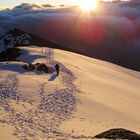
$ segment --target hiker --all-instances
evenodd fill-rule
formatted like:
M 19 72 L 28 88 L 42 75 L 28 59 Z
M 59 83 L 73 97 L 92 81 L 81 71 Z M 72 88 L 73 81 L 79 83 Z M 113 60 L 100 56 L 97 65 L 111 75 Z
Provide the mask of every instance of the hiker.
M 59 65 L 57 64 L 56 63 L 55 68 L 57 73 L 57 77 L 59 74 Z

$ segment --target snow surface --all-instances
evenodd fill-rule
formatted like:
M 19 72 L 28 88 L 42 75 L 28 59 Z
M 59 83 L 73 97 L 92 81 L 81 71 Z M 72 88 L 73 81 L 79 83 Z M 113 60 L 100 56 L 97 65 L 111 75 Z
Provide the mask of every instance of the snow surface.
M 14 62 L 0 63 L 0 115 L 0 139 L 6 140 L 27 139 L 56 139 L 60 138 L 71 139 L 77 136 L 77 138 L 82 139 L 82 137 L 89 138 L 89 139 L 97 134 L 112 128 L 120 128 L 120 127 L 140 133 L 140 113 L 139 109 L 140 103 L 140 73 L 103 61 L 87 57 L 74 53 L 46 48 L 41 48 L 33 46 L 31 47 L 21 47 L 22 51 L 24 54 L 18 58 L 19 62 Z M 26 62 L 31 63 L 36 63 L 40 62 L 46 63 L 49 67 L 49 74 L 37 71 L 25 71 L 22 67 Z M 57 62 L 60 66 L 60 76 L 57 78 L 54 67 Z

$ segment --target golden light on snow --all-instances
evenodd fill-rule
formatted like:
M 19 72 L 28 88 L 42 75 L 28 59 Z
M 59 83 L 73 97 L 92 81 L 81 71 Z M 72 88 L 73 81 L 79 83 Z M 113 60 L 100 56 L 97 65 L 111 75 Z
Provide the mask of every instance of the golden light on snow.
M 95 9 L 96 8 L 98 4 L 98 0 L 76 0 L 76 4 L 79 5 L 80 8 L 85 11 L 89 11 Z

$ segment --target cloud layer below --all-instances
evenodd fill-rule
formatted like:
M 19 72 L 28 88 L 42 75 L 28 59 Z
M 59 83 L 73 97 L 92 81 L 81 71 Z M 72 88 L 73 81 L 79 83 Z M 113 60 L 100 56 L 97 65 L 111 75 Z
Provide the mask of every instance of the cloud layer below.
M 86 41 L 88 35 L 89 39 L 90 37 L 89 41 L 96 40 L 96 42 L 101 41 L 106 35 L 111 33 L 112 29 L 114 31 L 127 41 L 133 41 L 139 39 L 140 21 L 140 0 L 136 0 L 131 2 L 111 3 L 104 3 L 100 4 L 98 10 L 89 15 L 84 15 L 82 11 L 81 11 L 76 7 L 70 7 L 56 8 L 49 4 L 45 4 L 40 6 L 33 4 L 24 3 L 10 10 L 9 9 L 0 11 L 0 35 L 12 28 L 18 27 L 32 33 L 38 34 L 46 38 L 48 37 L 55 40 L 59 41 L 61 39 L 68 39 L 71 35 L 76 37 L 81 40 Z M 98 39 L 94 38 L 98 33 Z

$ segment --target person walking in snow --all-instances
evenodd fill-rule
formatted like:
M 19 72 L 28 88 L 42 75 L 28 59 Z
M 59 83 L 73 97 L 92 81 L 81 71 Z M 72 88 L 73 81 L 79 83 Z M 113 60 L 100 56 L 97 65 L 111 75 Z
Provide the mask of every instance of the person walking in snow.
M 58 77 L 59 75 L 59 69 L 60 69 L 58 64 L 56 64 L 55 67 L 57 74 Z

